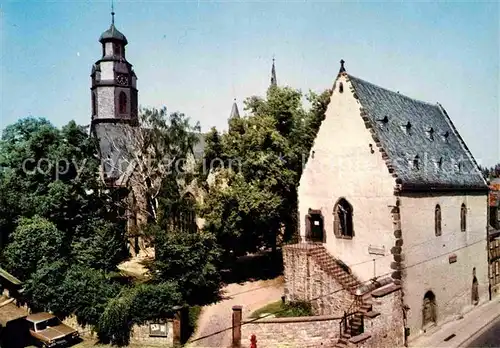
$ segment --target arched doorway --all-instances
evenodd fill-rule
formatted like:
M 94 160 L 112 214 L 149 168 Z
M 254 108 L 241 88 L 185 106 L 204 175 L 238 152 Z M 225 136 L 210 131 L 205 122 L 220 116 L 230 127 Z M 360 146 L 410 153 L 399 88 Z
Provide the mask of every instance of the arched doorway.
M 422 325 L 424 330 L 430 326 L 434 325 L 436 323 L 437 319 L 437 312 L 436 299 L 434 293 L 431 291 L 427 291 L 424 296 L 423 303 L 423 323 Z
M 476 269 L 474 266 L 473 271 L 472 292 L 471 293 L 472 304 L 475 305 L 477 305 L 479 301 L 478 282 L 476 275 Z

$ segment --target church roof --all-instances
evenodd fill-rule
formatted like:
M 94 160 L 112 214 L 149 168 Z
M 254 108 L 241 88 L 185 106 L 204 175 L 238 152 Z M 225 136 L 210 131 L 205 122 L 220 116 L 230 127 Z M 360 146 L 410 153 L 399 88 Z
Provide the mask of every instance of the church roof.
M 126 124 L 101 123 L 94 126 L 94 134 L 99 141 L 99 148 L 105 179 L 119 179 L 126 171 L 129 163 L 130 155 L 128 155 L 127 140 L 132 132 L 134 131 L 134 127 Z
M 230 118 L 236 118 L 240 117 L 240 116 L 237 104 L 235 99 L 235 101 L 234 101 L 231 109 Z
M 128 42 L 124 34 L 121 33 L 114 25 L 114 23 L 112 23 L 109 29 L 102 33 L 99 40 L 101 43 L 114 40 L 117 41 L 122 41 L 125 46 Z
M 487 190 L 487 185 L 475 161 L 443 107 L 439 104 L 432 104 L 416 100 L 365 81 L 350 75 L 347 75 L 354 89 L 355 94 L 362 106 L 362 115 L 367 126 L 372 129 L 374 141 L 385 155 L 389 170 L 395 174 L 402 190 L 421 190 L 468 189 Z

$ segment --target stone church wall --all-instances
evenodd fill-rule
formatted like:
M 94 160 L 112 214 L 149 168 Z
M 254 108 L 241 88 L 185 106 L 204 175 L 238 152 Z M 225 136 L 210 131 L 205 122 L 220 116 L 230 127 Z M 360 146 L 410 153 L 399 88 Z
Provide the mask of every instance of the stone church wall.
M 340 259 L 352 269 L 354 274 L 362 281 L 386 274 L 391 271 L 390 264 L 392 260 L 390 250 L 394 245 L 393 226 L 391 214 L 391 206 L 395 205 L 396 199 L 393 194 L 395 181 L 387 169 L 386 164 L 360 114 L 360 104 L 351 91 L 345 77 L 341 76 L 336 82 L 337 86 L 343 82 L 343 92 L 339 93 L 339 87 L 335 88 L 329 105 L 304 169 L 298 190 L 300 229 L 301 239 L 305 240 L 305 217 L 308 213 L 308 209 L 320 209 L 324 219 L 325 246 L 333 256 Z M 334 234 L 334 205 L 343 196 L 353 207 L 354 238 L 350 239 L 337 238 Z M 379 249 L 378 254 L 369 253 L 374 249 Z
M 467 195 L 414 195 L 401 197 L 401 224 L 403 236 L 402 254 L 404 258 L 402 264 L 403 270 L 404 302 L 409 306 L 408 321 L 412 338 L 421 333 L 423 322 L 422 318 L 423 300 L 426 292 L 431 291 L 435 296 L 437 323 L 439 325 L 457 318 L 472 307 L 472 294 L 473 268 L 475 268 L 478 283 L 479 303 L 489 300 L 488 289 L 489 284 L 488 273 L 486 232 L 487 220 L 486 195 Z M 436 204 L 440 204 L 442 220 L 442 236 L 435 236 L 434 213 Z M 462 232 L 460 226 L 460 210 L 463 202 L 467 208 L 466 231 Z
M 106 87 L 102 86 L 96 89 L 97 97 L 98 118 L 104 118 L 110 119 L 115 118 L 114 113 L 115 108 L 115 104 L 114 87 Z M 101 73 L 101 78 L 104 79 L 103 71 Z

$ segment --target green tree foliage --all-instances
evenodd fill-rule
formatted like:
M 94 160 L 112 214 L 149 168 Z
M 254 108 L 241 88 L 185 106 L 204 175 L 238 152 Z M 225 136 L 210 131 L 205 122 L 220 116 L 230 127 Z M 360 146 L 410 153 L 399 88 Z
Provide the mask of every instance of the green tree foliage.
M 224 161 L 224 169 L 212 168 L 212 172 L 220 179 L 218 184 L 209 187 L 203 210 L 206 221 L 206 230 L 215 234 L 219 243 L 226 252 L 235 256 L 254 251 L 262 247 L 276 248 L 276 242 L 292 240 L 297 227 L 297 187 L 312 144 L 322 121 L 332 92 L 328 90 L 320 94 L 310 93 L 306 96 L 311 108 L 307 110 L 302 105 L 303 95 L 300 91 L 289 88 L 274 87 L 269 89 L 266 98 L 250 97 L 245 102 L 245 109 L 249 112 L 249 116 L 229 119 L 229 131 L 221 135 L 214 129 L 209 133 L 206 143 L 206 161 L 211 161 L 216 157 Z M 198 167 L 201 181 L 205 177 L 201 175 L 202 163 Z
M 161 283 L 168 282 L 177 284 L 180 293 L 182 293 L 182 303 L 188 305 L 204 305 L 212 302 L 218 299 L 219 292 L 221 285 L 221 280 L 219 272 L 219 261 L 220 251 L 212 234 L 208 233 L 187 233 L 183 231 L 171 230 L 166 233 L 158 229 L 155 235 L 155 260 L 152 265 L 152 272 L 155 282 Z
M 46 219 L 36 215 L 32 218 L 21 217 L 18 225 L 12 236 L 12 240 L 5 250 L 4 255 L 8 263 L 7 266 L 18 278 L 25 279 L 27 275 L 31 275 L 39 268 L 63 258 L 65 252 L 64 237 L 64 233 L 58 230 L 54 224 Z
M 0 167 L 4 169 L 0 174 L 0 192 L 5 193 L 0 200 L 0 229 L 4 242 L 16 230 L 20 218 L 40 217 L 30 223 L 31 229 L 17 232 L 24 233 L 23 240 L 29 233 L 36 234 L 36 224 L 41 222 L 40 218 L 44 218 L 52 223 L 54 228 L 62 232 L 62 243 L 66 249 L 62 254 L 66 257 L 74 256 L 74 261 L 93 266 L 98 266 L 94 260 L 107 258 L 113 262 L 105 267 L 109 269 L 114 267 L 124 256 L 123 236 L 118 228 L 120 221 L 112 219 L 113 215 L 107 213 L 115 208 L 109 204 L 109 198 L 103 192 L 98 175 L 99 162 L 95 140 L 88 135 L 85 129 L 71 122 L 59 130 L 44 119 L 27 118 L 7 127 L 2 134 L 0 145 Z M 87 255 L 78 255 L 79 248 L 74 246 L 83 243 L 100 244 L 100 249 L 93 251 L 93 258 L 87 259 Z M 12 260 L 10 270 L 24 279 L 30 276 L 29 272 L 20 276 L 16 261 Z M 104 216 L 108 220 L 108 224 L 101 224 L 100 228 L 96 229 L 97 220 L 101 220 Z M 38 252 L 50 256 L 52 249 L 42 250 Z M 22 242 L 17 238 L 12 248 Z M 116 254 L 109 259 L 109 252 Z M 96 255 L 99 250 L 102 255 Z
M 131 327 L 135 324 L 141 325 L 149 320 L 164 319 L 170 317 L 174 314 L 173 308 L 178 305 L 182 301 L 177 284 L 168 282 L 156 284 L 141 284 L 134 287 L 126 288 L 116 297 L 109 301 L 100 318 L 97 327 L 98 336 L 102 342 L 111 343 L 118 345 L 127 345 L 129 342 Z
M 7 127 L 2 134 L 0 149 L 0 228 L 4 242 L 9 242 L 1 252 L 5 267 L 24 282 L 25 289 L 22 300 L 35 310 L 47 310 L 62 315 L 76 314 L 81 323 L 95 325 L 109 300 L 119 292 L 121 286 L 107 273 L 116 270 L 116 265 L 126 257 L 122 224 L 113 212 L 116 207 L 104 191 L 98 176 L 99 162 L 95 140 L 88 136 L 86 129 L 71 122 L 60 130 L 43 119 L 27 118 Z
M 75 314 L 82 325 L 92 325 L 103 341 L 120 345 L 127 344 L 132 326 L 153 319 L 171 316 L 175 305 L 204 304 L 215 299 L 220 287 L 220 279 L 217 267 L 219 252 L 214 238 L 208 234 L 183 234 L 174 231 L 172 222 L 196 208 L 182 193 L 190 178 L 186 161 L 197 138 L 195 132 L 200 126 L 191 126 L 184 114 L 176 113 L 167 116 L 166 109 L 143 110 L 142 119 L 143 131 L 133 133 L 140 136 L 130 142 L 139 171 L 137 176 L 149 203 L 152 223 L 143 229 L 150 230 L 157 247 L 157 257 L 151 268 L 155 269 L 154 277 L 146 284 L 130 284 L 117 273 L 117 266 L 124 258 L 125 230 L 117 212 L 121 207 L 101 184 L 98 174 L 100 163 L 95 140 L 87 134 L 86 130 L 72 122 L 59 130 L 44 119 L 28 118 L 5 128 L 0 141 L 0 230 L 7 245 L 2 253 L 6 268 L 22 280 L 25 288 L 22 299 L 34 310 L 51 311 L 61 316 Z

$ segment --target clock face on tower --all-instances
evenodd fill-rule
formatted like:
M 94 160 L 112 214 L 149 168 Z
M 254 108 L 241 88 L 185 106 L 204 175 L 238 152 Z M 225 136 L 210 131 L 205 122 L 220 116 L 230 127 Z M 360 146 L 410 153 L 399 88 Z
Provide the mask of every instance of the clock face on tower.
M 126 75 L 121 74 L 117 76 L 116 81 L 118 84 L 123 85 L 127 85 L 128 81 L 128 79 Z

